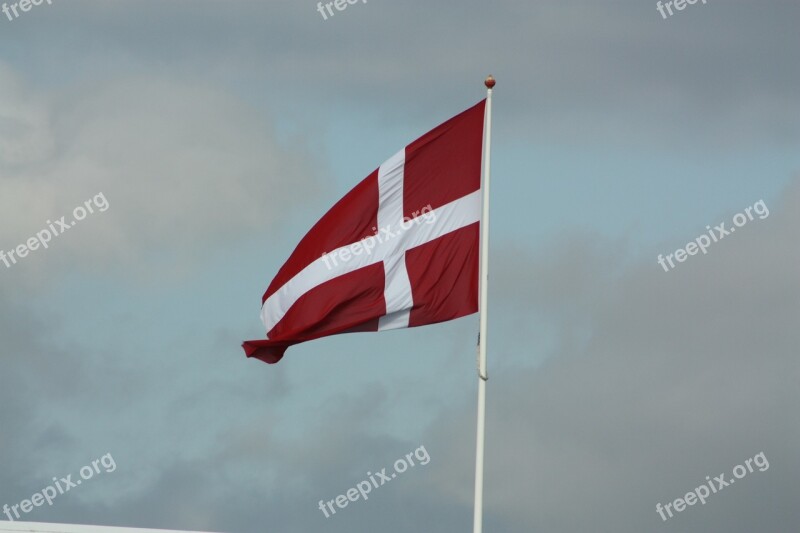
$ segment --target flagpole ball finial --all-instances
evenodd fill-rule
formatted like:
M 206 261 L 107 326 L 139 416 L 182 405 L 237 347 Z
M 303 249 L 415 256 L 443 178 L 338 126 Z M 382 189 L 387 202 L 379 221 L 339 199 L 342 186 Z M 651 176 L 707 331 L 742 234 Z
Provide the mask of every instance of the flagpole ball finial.
M 495 85 L 496 81 L 492 75 L 489 75 L 485 80 L 485 85 L 488 89 L 492 89 Z

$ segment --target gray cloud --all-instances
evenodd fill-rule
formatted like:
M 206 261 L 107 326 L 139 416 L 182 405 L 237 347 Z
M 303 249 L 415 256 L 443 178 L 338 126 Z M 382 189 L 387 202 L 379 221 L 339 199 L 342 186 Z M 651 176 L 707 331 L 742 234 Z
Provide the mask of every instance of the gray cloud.
M 643 143 L 665 149 L 701 144 L 704 149 L 731 151 L 745 143 L 790 145 L 799 141 L 800 77 L 794 58 L 800 39 L 794 27 L 800 8 L 795 2 L 772 2 L 768 5 L 737 1 L 694 6 L 665 21 L 652 4 L 633 1 L 537 3 L 465 1 L 395 3 L 373 0 L 323 22 L 313 2 L 289 4 L 197 1 L 168 3 L 149 1 L 98 7 L 94 2 L 78 2 L 42 13 L 42 27 L 53 30 L 30 54 L 51 73 L 94 79 L 98 74 L 80 60 L 72 72 L 64 72 L 50 50 L 62 44 L 118 74 L 151 67 L 154 63 L 178 69 L 181 75 L 212 75 L 221 80 L 257 81 L 270 92 L 258 96 L 318 110 L 338 105 L 367 107 L 393 121 L 427 117 L 455 99 L 469 102 L 481 93 L 483 76 L 491 71 L 498 77 L 498 112 L 517 134 L 531 135 L 539 142 Z M 91 28 L 92 40 L 61 35 L 63 24 L 81 24 Z M 140 28 L 148 27 L 148 39 L 142 41 Z M 101 51 L 96 40 L 109 45 Z
M 60 256 L 59 268 L 63 268 L 65 256 L 75 262 L 90 260 L 97 266 L 122 263 L 140 268 L 155 251 L 160 258 L 199 259 L 208 252 L 207 243 L 233 240 L 281 225 L 290 205 L 312 197 L 318 188 L 312 160 L 302 146 L 286 146 L 275 138 L 267 119 L 231 95 L 209 83 L 180 82 L 152 76 L 129 77 L 82 88 L 78 93 L 62 92 L 48 98 L 29 96 L 18 77 L 10 76 L 4 83 L 16 87 L 3 101 L 0 116 L 15 126 L 0 130 L 0 164 L 4 169 L 0 184 L 0 246 L 9 251 L 64 214 L 71 221 L 73 209 L 102 192 L 110 204 L 107 211 L 89 216 L 67 234 L 54 238 L 49 252 Z M 26 259 L 27 272 L 39 271 L 44 263 L 32 260 L 36 253 Z
M 498 78 L 499 131 L 523 145 L 544 140 L 565 145 L 684 148 L 733 152 L 766 144 L 778 152 L 798 141 L 797 3 L 724 2 L 695 7 L 663 22 L 651 3 L 389 2 L 374 0 L 323 22 L 311 3 L 227 2 L 64 2 L 3 26 L 0 43 L 7 60 L 0 71 L 0 249 L 17 243 L 101 190 L 112 207 L 59 241 L 43 262 L 32 258 L 4 274 L 0 292 L 0 457 L 0 503 L 17 503 L 47 482 L 110 450 L 120 469 L 36 514 L 36 520 L 235 531 L 465 531 L 471 524 L 474 429 L 474 379 L 454 398 L 409 379 L 384 379 L 362 390 L 313 395 L 321 383 L 303 379 L 288 364 L 265 368 L 244 361 L 237 348 L 243 334 L 215 324 L 229 302 L 208 301 L 203 322 L 167 315 L 158 299 L 126 308 L 112 334 L 137 341 L 110 347 L 66 331 L 62 323 L 81 307 L 36 306 L 51 285 L 75 282 L 61 271 L 70 265 L 89 277 L 102 271 L 134 293 L 127 268 L 139 268 L 153 281 L 171 275 L 149 261 L 176 262 L 176 279 L 218 247 L 256 233 L 274 235 L 292 206 L 305 206 L 325 184 L 317 176 L 324 164 L 302 144 L 278 136 L 265 109 L 292 110 L 292 127 L 323 138 L 329 122 L 322 112 L 374 114 L 389 124 L 426 124 L 482 93 L 480 81 L 490 69 Z M 769 216 L 665 274 L 654 260 L 675 243 L 663 243 L 644 259 L 633 258 L 625 240 L 607 241 L 593 234 L 558 234 L 550 247 L 519 243 L 493 257 L 492 369 L 487 467 L 487 531 L 773 531 L 785 531 L 797 523 L 797 334 L 800 184 L 793 183 Z M 319 498 L 329 499 L 423 443 L 432 461 L 327 521 L 315 507 Z M 654 509 L 763 450 L 772 466 L 662 525 Z M 427 431 L 394 436 L 377 429 L 403 396 L 423 400 L 434 423 Z M 431 360 L 451 386 L 468 358 L 455 340 L 443 358 Z M 176 325 L 164 342 L 156 325 L 165 319 Z M 709 222 L 731 213 L 709 213 Z
M 667 274 L 651 260 L 619 273 L 607 254 L 573 255 L 566 244 L 552 255 L 522 263 L 503 260 L 495 268 L 495 289 L 519 310 L 549 312 L 561 330 L 576 319 L 590 327 L 588 342 L 578 338 L 563 343 L 555 356 L 538 369 L 500 368 L 491 379 L 487 479 L 487 507 L 490 518 L 513 521 L 515 530 L 645 532 L 665 527 L 675 531 L 704 531 L 721 528 L 731 531 L 785 531 L 797 522 L 795 479 L 800 465 L 793 450 L 800 437 L 795 420 L 800 369 L 796 359 L 800 290 L 796 273 L 800 262 L 800 248 L 793 236 L 800 200 L 800 182 L 795 181 L 769 218 L 741 229 L 733 238 L 721 242 L 705 256 L 696 256 Z M 452 452 L 438 487 L 465 506 L 470 503 L 468 462 L 472 448 L 465 438 L 472 426 L 468 402 L 461 411 L 443 414 L 434 442 L 447 442 Z M 654 508 L 678 498 L 705 481 L 705 476 L 726 472 L 762 450 L 770 461 L 770 470 L 753 474 L 711 498 L 705 507 L 694 506 L 663 525 Z M 537 339 L 514 340 L 518 350 L 535 358 Z

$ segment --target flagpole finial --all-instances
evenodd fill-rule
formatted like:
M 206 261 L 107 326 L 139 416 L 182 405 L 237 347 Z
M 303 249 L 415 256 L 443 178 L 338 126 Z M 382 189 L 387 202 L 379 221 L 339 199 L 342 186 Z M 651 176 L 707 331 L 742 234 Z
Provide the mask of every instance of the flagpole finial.
M 488 89 L 492 89 L 495 85 L 496 81 L 492 75 L 489 75 L 485 80 L 485 85 Z

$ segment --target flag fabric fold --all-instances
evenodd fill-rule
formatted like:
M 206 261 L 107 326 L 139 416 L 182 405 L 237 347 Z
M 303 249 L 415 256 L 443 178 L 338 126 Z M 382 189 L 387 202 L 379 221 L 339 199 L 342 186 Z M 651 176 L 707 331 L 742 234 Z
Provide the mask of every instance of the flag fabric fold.
M 351 190 L 324 215 L 304 237 L 270 284 L 262 299 L 261 317 L 268 338 L 243 342 L 246 355 L 270 363 L 277 363 L 291 345 L 340 333 L 376 331 L 419 326 L 455 319 L 478 311 L 479 228 L 481 212 L 481 170 L 485 104 L 484 100 L 435 128 L 396 153 Z

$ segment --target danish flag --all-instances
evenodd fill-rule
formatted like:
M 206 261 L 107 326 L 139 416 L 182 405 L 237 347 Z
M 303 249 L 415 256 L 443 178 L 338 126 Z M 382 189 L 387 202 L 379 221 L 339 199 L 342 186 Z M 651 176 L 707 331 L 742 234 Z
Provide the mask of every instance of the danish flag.
M 341 333 L 375 331 L 421 326 L 454 319 L 478 312 L 479 233 L 482 203 L 481 194 L 481 170 L 486 99 L 433 129 L 392 156 L 334 205 L 308 232 L 272 281 L 262 299 L 261 319 L 266 328 L 268 338 L 243 342 L 245 354 L 271 364 L 279 361 L 289 346 L 322 337 Z

